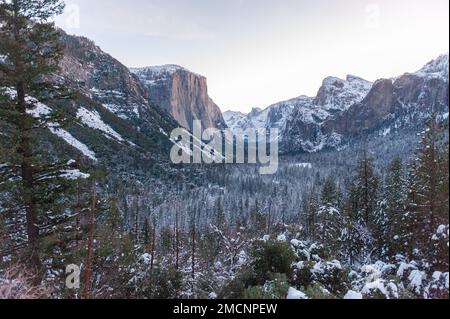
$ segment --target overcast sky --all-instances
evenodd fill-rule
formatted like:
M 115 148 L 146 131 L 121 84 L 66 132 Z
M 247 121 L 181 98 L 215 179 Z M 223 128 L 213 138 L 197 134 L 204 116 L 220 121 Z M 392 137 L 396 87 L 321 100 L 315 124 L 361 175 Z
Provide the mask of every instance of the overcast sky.
M 223 110 L 233 110 L 247 112 L 253 107 L 265 107 L 273 103 L 302 95 L 315 95 L 324 77 L 331 75 L 341 77 L 350 74 L 361 76 L 369 80 L 400 75 L 407 71 L 416 71 L 428 61 L 449 50 L 449 0 L 443 0 L 214 0 L 66 0 L 66 13 L 58 19 L 58 24 L 71 34 L 83 35 L 92 39 L 103 49 L 130 67 L 166 64 L 177 64 L 208 77 L 209 94 Z

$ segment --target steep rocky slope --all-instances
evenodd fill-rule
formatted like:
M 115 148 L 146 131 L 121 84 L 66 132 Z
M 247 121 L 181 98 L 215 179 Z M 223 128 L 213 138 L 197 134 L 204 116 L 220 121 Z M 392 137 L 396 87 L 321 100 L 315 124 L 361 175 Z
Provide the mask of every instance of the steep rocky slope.
M 60 72 L 53 80 L 68 87 L 76 94 L 71 102 L 61 106 L 48 104 L 49 108 L 62 107 L 72 118 L 71 124 L 66 128 L 51 132 L 50 138 L 55 139 L 55 144 L 65 156 L 82 159 L 117 173 L 136 176 L 155 176 L 172 172 L 178 174 L 171 167 L 169 156 L 172 145 L 168 135 L 178 124 L 170 115 L 157 105 L 151 102 L 147 92 L 138 78 L 121 63 L 103 51 L 90 40 L 86 38 L 63 34 L 64 56 L 60 64 Z
M 191 72 L 184 68 L 174 65 L 161 66 L 131 69 L 141 80 L 151 100 L 168 112 L 175 118 L 180 125 L 191 130 L 194 120 L 201 120 L 203 128 L 215 128 L 224 129 L 226 125 L 219 108 L 208 95 L 207 82 L 206 77 Z

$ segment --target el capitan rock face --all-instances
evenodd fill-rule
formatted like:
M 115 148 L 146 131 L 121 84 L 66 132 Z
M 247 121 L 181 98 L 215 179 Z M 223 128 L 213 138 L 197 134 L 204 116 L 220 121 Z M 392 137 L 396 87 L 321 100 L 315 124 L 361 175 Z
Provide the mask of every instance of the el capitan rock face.
M 200 120 L 203 128 L 215 128 L 224 129 L 226 125 L 219 108 L 208 95 L 207 84 L 206 78 L 175 65 L 168 65 L 164 66 L 132 69 L 130 70 L 137 75 L 143 84 L 151 100 L 160 106 L 173 116 L 178 123 L 185 128 L 192 129 L 193 121 Z

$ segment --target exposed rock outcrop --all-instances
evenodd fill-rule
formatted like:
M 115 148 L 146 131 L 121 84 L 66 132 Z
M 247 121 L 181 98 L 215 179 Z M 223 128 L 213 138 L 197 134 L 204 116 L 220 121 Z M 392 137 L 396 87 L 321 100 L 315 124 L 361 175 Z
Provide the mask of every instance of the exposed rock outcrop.
M 168 65 L 164 66 L 141 68 L 132 70 L 140 79 L 144 85 L 149 96 L 152 101 L 159 105 L 173 116 L 178 123 L 185 128 L 192 129 L 194 120 L 200 120 L 204 128 L 215 128 L 224 129 L 226 125 L 219 108 L 208 95 L 207 84 L 207 79 L 203 76 L 191 72 L 184 68 L 174 65 Z

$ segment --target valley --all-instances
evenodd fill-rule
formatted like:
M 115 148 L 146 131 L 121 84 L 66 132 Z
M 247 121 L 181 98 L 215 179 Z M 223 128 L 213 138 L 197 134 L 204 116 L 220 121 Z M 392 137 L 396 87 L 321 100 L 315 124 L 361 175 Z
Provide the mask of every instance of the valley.
M 30 31 L 37 27 L 26 18 L 17 19 L 25 8 L 0 25 L 0 272 L 0 298 L 3 283 L 14 283 L 17 267 L 30 266 L 29 273 L 21 274 L 22 286 L 44 298 L 101 299 L 359 299 L 448 298 L 448 141 L 449 57 L 446 53 L 427 63 L 419 70 L 372 82 L 350 74 L 345 79 L 326 77 L 315 96 L 300 96 L 262 108 L 255 108 L 249 113 L 222 111 L 209 95 L 207 78 L 178 65 L 127 67 L 88 38 L 71 35 L 43 21 L 40 38 Z M 244 132 L 245 148 L 253 142 L 247 130 L 280 131 L 268 141 L 279 146 L 277 169 L 262 175 L 260 164 L 227 163 L 224 155 L 209 164 L 200 162 L 174 163 L 170 153 L 177 141 L 170 134 L 176 129 L 182 130 L 188 138 L 180 148 L 194 158 L 211 152 L 195 133 L 194 121 L 219 132 Z M 81 291 L 65 288 L 66 265 L 79 265 L 84 275 Z M 179 312 L 191 311 L 204 314 L 206 308 L 185 308 L 180 304 Z M 7 17 L 13 10 L 0 1 L 0 13 Z M 40 7 L 33 7 L 40 16 L 46 16 Z M 21 29 L 22 34 L 14 34 L 12 25 Z

